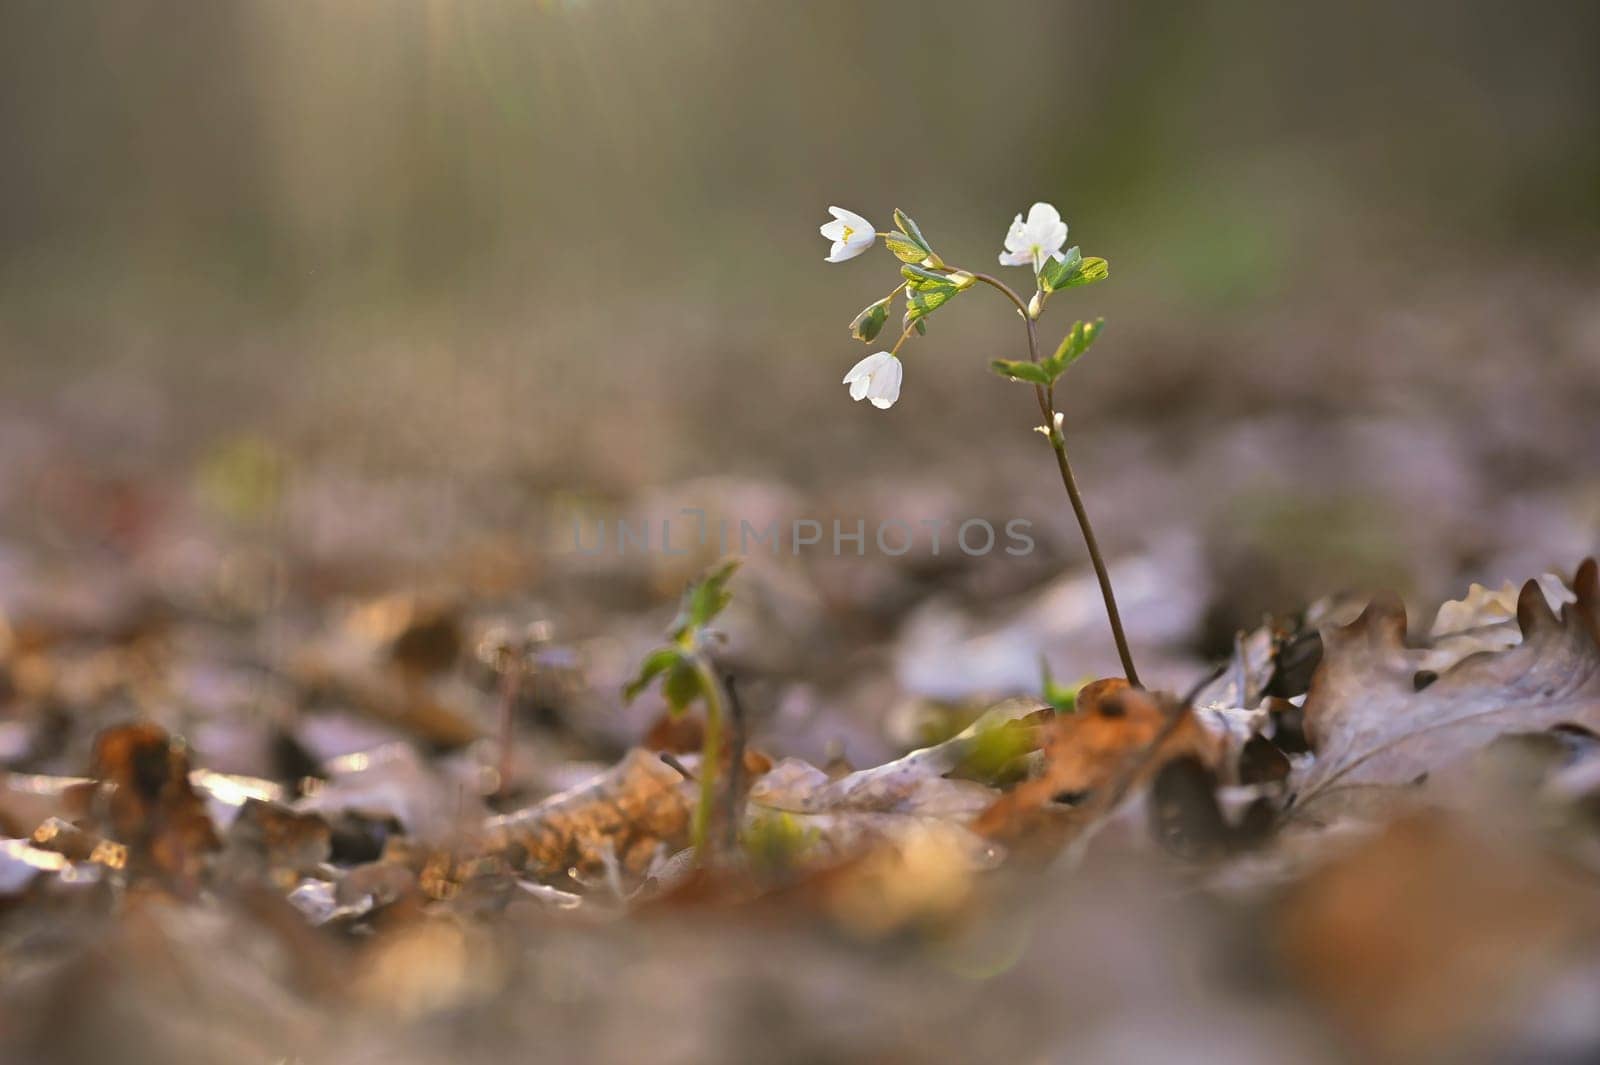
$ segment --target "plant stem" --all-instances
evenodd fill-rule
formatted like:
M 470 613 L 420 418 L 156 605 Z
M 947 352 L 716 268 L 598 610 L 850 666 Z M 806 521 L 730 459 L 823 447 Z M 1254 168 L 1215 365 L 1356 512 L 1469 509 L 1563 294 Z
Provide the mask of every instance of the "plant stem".
M 502 799 L 509 797 L 512 791 L 512 778 L 514 767 L 514 750 L 516 709 L 522 683 L 522 663 L 516 654 L 509 656 L 500 678 L 499 707 L 499 756 L 497 761 L 498 781 L 495 796 Z
M 1035 385 L 1036 398 L 1045 420 L 1045 427 L 1056 456 L 1059 472 L 1080 529 L 1096 575 L 1115 644 L 1127 680 L 1136 687 L 1140 684 L 1122 624 L 1110 578 L 1066 452 L 1064 436 L 1056 426 L 1053 386 Z M 1040 362 L 1035 321 L 1028 313 L 1027 304 L 1007 285 L 995 277 L 975 272 L 973 278 L 998 290 L 1014 304 L 1026 324 L 1030 360 L 1036 364 Z
M 748 724 L 732 673 L 724 673 L 724 686 L 728 697 L 729 719 L 729 778 L 727 787 L 728 797 L 725 813 L 727 819 L 722 842 L 726 854 L 731 855 L 737 853 L 746 789 L 744 760 L 748 738 Z
M 706 711 L 706 718 L 699 777 L 700 787 L 698 801 L 691 826 L 691 841 L 694 847 L 697 863 L 704 864 L 708 856 L 709 831 L 715 804 L 716 779 L 721 755 L 722 703 L 719 686 L 714 674 L 702 657 L 696 655 L 695 668 L 700 678 Z

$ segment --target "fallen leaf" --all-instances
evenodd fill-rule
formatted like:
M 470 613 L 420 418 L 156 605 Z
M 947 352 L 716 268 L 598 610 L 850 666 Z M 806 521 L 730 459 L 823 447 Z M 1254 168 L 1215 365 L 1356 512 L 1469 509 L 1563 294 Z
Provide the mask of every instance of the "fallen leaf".
M 1290 888 L 1275 921 L 1277 942 L 1291 974 L 1366 1053 L 1388 1061 L 1478 1061 L 1485 1045 L 1499 1050 L 1489 1060 L 1548 1059 L 1511 1053 L 1506 1038 L 1541 1021 L 1539 1003 L 1555 994 L 1562 964 L 1582 964 L 1600 933 L 1593 881 L 1532 847 L 1525 835 L 1495 836 L 1433 812 L 1400 819 Z
M 482 826 L 488 852 L 506 854 L 510 863 L 537 876 L 555 876 L 573 869 L 590 874 L 602 872 L 613 861 L 630 874 L 641 875 L 659 850 L 676 851 L 688 845 L 690 812 L 694 799 L 692 784 L 653 753 L 635 748 L 611 769 L 587 783 L 519 811 L 487 819 Z
M 1418 676 L 1428 653 L 1404 646 L 1405 609 L 1393 598 L 1376 599 L 1352 625 L 1323 632 L 1325 652 L 1305 704 L 1306 735 L 1316 758 L 1292 782 L 1299 814 L 1389 799 L 1394 789 L 1414 782 L 1511 731 L 1539 731 L 1568 723 L 1600 731 L 1600 572 L 1592 558 L 1579 567 L 1574 584 L 1577 602 L 1564 606 L 1559 618 L 1552 613 L 1538 581 L 1527 582 L 1516 604 L 1521 643 L 1505 650 L 1473 654 L 1434 679 Z
M 1080 690 L 1076 712 L 1058 716 L 1049 726 L 1043 745 L 1045 764 L 1044 773 L 1018 785 L 985 811 L 975 826 L 981 834 L 1004 841 L 1021 837 L 1060 819 L 1056 805 L 1087 807 L 1092 800 L 1101 814 L 1121 798 L 1111 791 L 1131 789 L 1147 782 L 1168 760 L 1190 753 L 1209 768 L 1219 762 L 1221 741 L 1200 725 L 1190 708 L 1177 706 L 1174 697 L 1134 688 L 1121 678 L 1096 681 Z M 1080 814 L 1066 814 L 1066 823 L 1075 829 L 1084 819 Z
M 186 892 L 195 890 L 205 856 L 220 846 L 203 798 L 190 783 L 188 747 L 151 722 L 136 722 L 103 730 L 95 739 L 91 775 L 99 782 L 92 804 L 96 822 L 107 837 L 126 846 L 130 872 L 160 875 L 172 886 Z

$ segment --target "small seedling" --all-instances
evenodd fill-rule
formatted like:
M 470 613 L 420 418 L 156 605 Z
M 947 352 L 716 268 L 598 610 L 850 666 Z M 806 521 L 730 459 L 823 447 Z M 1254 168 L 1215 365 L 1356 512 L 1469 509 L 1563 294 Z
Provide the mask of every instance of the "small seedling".
M 1051 442 L 1061 480 L 1081 531 L 1102 593 L 1108 620 L 1126 678 L 1134 685 L 1140 684 L 1123 629 L 1109 576 L 1067 455 L 1062 413 L 1056 407 L 1057 382 L 1097 339 L 1104 321 L 1075 322 L 1053 354 L 1041 358 L 1036 324 L 1052 294 L 1101 281 L 1108 277 L 1108 264 L 1104 258 L 1085 257 L 1077 246 L 1066 248 L 1068 228 L 1053 205 L 1036 202 L 1025 218 L 1019 213 L 1006 234 L 999 264 L 1031 268 L 1036 282 L 1034 294 L 1026 303 L 1014 289 L 995 277 L 949 265 L 932 247 L 915 221 L 898 209 L 893 212 L 895 231 L 880 232 L 864 217 L 838 207 L 828 208 L 833 217 L 819 232 L 832 243 L 827 262 L 842 262 L 864 253 L 880 237 L 900 264 L 901 282 L 885 296 L 864 308 L 849 325 L 852 337 L 872 344 L 888 321 L 897 297 L 905 297 L 900 335 L 891 348 L 873 353 L 855 364 L 843 378 L 853 400 L 867 399 L 877 409 L 888 409 L 898 401 L 904 377 L 900 352 L 912 332 L 926 333 L 926 319 L 953 299 L 980 283 L 1000 292 L 1013 304 L 1027 329 L 1028 360 L 992 360 L 990 368 L 1005 379 L 1032 384 L 1044 423 L 1036 428 Z
M 738 567 L 738 560 L 728 560 L 714 567 L 685 590 L 679 612 L 667 630 L 668 643 L 646 655 L 635 678 L 624 687 L 623 696 L 629 703 L 652 684 L 658 682 L 671 715 L 681 715 L 698 701 L 705 707 L 705 729 L 699 769 L 699 797 L 691 828 L 691 839 L 699 859 L 704 860 L 716 794 L 716 779 L 721 756 L 724 711 L 723 699 L 711 659 L 711 644 L 717 634 L 708 627 L 732 599 L 726 586 Z

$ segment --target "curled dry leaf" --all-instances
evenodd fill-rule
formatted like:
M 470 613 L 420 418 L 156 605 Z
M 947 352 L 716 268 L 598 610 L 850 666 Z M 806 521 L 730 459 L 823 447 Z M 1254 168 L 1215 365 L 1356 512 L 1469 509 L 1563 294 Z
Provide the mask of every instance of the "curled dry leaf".
M 1048 729 L 1044 742 L 1045 767 L 1042 774 L 1017 786 L 984 812 L 974 827 L 991 838 L 1013 839 L 1055 822 L 1075 829 L 1116 804 L 1129 788 L 1146 783 L 1161 766 L 1181 755 L 1194 755 L 1203 766 L 1216 766 L 1221 750 L 1220 740 L 1200 724 L 1188 707 L 1179 707 L 1173 696 L 1136 689 L 1120 678 L 1096 681 L 1079 691 L 1076 713 L 1058 716 Z M 1052 810 L 1058 803 L 1069 803 L 1076 810 Z
M 130 871 L 160 875 L 176 888 L 194 889 L 206 856 L 220 846 L 204 800 L 190 783 L 188 748 L 154 723 L 139 722 L 106 729 L 95 738 L 92 775 L 99 783 L 92 804 L 95 822 L 108 838 L 127 846 Z
M 1522 641 L 1506 650 L 1473 654 L 1418 689 L 1427 653 L 1405 647 L 1406 615 L 1396 599 L 1376 599 L 1352 625 L 1324 632 L 1325 653 L 1305 705 L 1306 734 L 1316 758 L 1293 783 L 1299 813 L 1364 806 L 1390 797 L 1395 787 L 1413 783 L 1508 732 L 1542 730 L 1569 723 L 1600 732 L 1600 572 L 1592 558 L 1581 565 L 1574 581 L 1576 600 L 1554 615 L 1537 580 L 1526 583 L 1517 601 L 1517 621 Z
M 651 752 L 634 749 L 614 767 L 589 782 L 520 811 L 487 819 L 483 827 L 488 852 L 507 855 L 508 860 L 535 876 L 555 876 L 574 868 L 590 874 L 602 872 L 613 859 L 628 873 L 642 875 L 659 851 L 673 852 L 688 846 L 690 813 L 694 800 L 691 783 Z
M 999 799 L 1002 793 L 977 779 L 995 776 L 1039 746 L 1041 723 L 1052 716 L 1026 703 L 1003 703 L 955 736 L 884 764 L 833 779 L 822 770 L 796 759 L 783 760 L 751 787 L 746 824 L 759 838 L 771 831 L 775 815 L 801 841 L 804 860 L 814 863 L 844 858 L 880 843 L 901 849 L 933 847 L 960 859 L 957 863 L 969 869 L 993 864 L 997 850 L 969 826 Z

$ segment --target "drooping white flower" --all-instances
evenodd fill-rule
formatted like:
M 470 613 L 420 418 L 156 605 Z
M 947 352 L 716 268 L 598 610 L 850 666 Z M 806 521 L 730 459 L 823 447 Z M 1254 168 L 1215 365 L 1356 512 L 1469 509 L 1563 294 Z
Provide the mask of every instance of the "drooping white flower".
M 860 360 L 845 376 L 842 383 L 849 385 L 851 398 L 857 401 L 868 399 L 877 409 L 888 409 L 898 400 L 903 374 L 903 365 L 897 357 L 888 351 L 880 351 Z
M 829 211 L 834 220 L 820 226 L 821 235 L 833 242 L 826 262 L 840 262 L 856 257 L 871 247 L 876 238 L 875 228 L 868 220 L 855 213 L 836 206 L 830 206 Z
M 1004 242 L 1005 251 L 998 256 L 1001 265 L 1020 266 L 1031 266 L 1037 274 L 1048 259 L 1064 260 L 1062 251 L 1069 231 L 1056 208 L 1051 204 L 1040 202 L 1032 205 L 1026 219 L 1019 213 L 1009 229 Z

